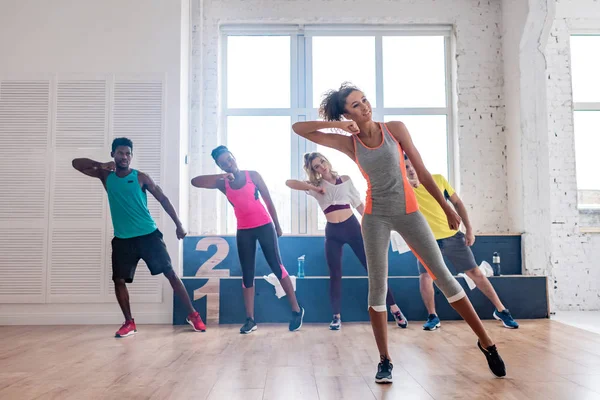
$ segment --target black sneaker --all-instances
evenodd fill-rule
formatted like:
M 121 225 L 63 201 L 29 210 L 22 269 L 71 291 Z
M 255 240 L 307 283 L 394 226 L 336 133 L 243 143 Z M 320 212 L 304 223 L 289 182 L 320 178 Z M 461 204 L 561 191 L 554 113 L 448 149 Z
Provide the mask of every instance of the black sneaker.
M 289 324 L 289 330 L 293 332 L 298 331 L 301 327 L 303 322 L 304 312 L 304 308 L 300 306 L 300 312 L 292 312 L 292 319 Z
M 378 365 L 378 371 L 375 378 L 376 383 L 392 383 L 392 375 L 393 365 L 390 360 L 386 357 L 382 355 L 381 357 L 381 361 Z
M 478 340 L 477 344 L 480 350 L 483 352 L 486 357 L 490 371 L 497 377 L 500 378 L 506 376 L 506 368 L 504 362 L 499 354 L 495 345 L 493 345 L 485 349 L 481 346 L 480 342 Z
M 252 332 L 257 330 L 257 326 L 255 322 L 252 318 L 247 318 L 245 323 L 240 329 L 240 333 L 243 334 L 248 334 Z

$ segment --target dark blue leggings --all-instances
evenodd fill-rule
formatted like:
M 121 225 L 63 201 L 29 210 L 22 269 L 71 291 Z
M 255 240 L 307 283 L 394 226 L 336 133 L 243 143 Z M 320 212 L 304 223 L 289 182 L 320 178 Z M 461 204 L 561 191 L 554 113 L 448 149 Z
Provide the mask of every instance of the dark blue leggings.
M 241 266 L 243 278 L 243 287 L 250 288 L 254 286 L 255 270 L 256 247 L 257 241 L 260 245 L 264 256 L 271 269 L 279 280 L 289 276 L 281 261 L 276 231 L 272 222 L 258 227 L 247 229 L 240 229 L 237 231 L 236 238 L 238 250 L 238 254 Z
M 348 244 L 352 249 L 365 269 L 367 271 L 367 264 L 363 240 L 360 223 L 354 215 L 339 224 L 327 222 L 325 230 L 325 250 L 327 263 L 330 271 L 330 299 L 333 311 L 333 314 L 340 314 L 341 310 L 342 261 L 342 251 L 344 244 Z M 388 287 L 386 302 L 388 306 L 395 304 L 395 300 L 389 288 Z

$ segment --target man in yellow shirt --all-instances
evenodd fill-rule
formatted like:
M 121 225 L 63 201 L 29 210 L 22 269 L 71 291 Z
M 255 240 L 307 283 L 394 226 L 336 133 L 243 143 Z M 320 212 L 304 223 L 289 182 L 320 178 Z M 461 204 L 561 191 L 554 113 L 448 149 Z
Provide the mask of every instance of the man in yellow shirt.
M 416 173 L 410 161 L 405 157 L 405 161 L 408 179 L 414 190 L 420 210 L 427 221 L 437 241 L 443 256 L 449 259 L 458 273 L 463 272 L 473 280 L 476 285 L 493 304 L 496 308 L 493 314 L 494 318 L 501 321 L 506 328 L 516 329 L 519 325 L 512 317 L 509 310 L 505 308 L 487 277 L 480 271 L 470 248 L 476 240 L 465 206 L 446 179 L 441 175 L 433 175 L 436 184 L 447 200 L 451 202 L 464 223 L 466 230 L 466 235 L 459 231 L 450 229 L 445 213 L 435 199 L 420 183 Z M 423 326 L 424 330 L 434 330 L 441 326 L 440 320 L 435 311 L 433 280 L 422 265 L 418 262 L 420 277 L 420 291 L 425 305 L 429 314 L 427 322 Z

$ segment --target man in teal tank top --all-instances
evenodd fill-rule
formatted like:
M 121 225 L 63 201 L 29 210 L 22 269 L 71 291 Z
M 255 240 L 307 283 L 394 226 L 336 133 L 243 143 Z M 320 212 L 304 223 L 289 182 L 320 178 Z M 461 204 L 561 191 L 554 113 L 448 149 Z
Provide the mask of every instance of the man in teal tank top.
M 160 187 L 147 175 L 130 167 L 133 154 L 133 142 L 126 138 L 117 138 L 112 142 L 111 162 L 103 163 L 83 158 L 72 160 L 73 167 L 88 176 L 100 179 L 106 190 L 108 197 L 115 236 L 112 241 L 112 277 L 118 302 L 125 317 L 125 322 L 116 333 L 115 337 L 124 337 L 136 334 L 137 328 L 131 314 L 128 291 L 125 283 L 132 283 L 137 265 L 141 258 L 145 261 L 152 275 L 164 274 L 169 281 L 174 291 L 180 298 L 189 311 L 187 322 L 197 331 L 205 331 L 206 327 L 198 313 L 194 308 L 183 284 L 172 268 L 171 262 L 162 234 L 158 229 L 147 207 L 147 190 L 156 198 L 175 223 L 177 238 L 184 239 L 186 233 L 171 203 Z

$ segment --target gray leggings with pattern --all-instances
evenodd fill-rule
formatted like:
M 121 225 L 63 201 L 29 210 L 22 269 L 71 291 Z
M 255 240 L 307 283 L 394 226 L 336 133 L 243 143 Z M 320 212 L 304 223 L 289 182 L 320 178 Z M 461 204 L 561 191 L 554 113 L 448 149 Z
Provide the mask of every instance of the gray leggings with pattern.
M 450 303 L 456 302 L 466 296 L 464 291 L 458 281 L 454 278 L 445 264 L 440 250 L 431 230 L 420 211 L 409 214 L 392 216 L 385 216 L 365 214 L 362 220 L 362 230 L 367 260 L 369 284 L 368 306 L 381 313 L 386 311 L 386 302 L 388 271 L 388 253 L 391 231 L 395 230 L 399 233 L 428 272 Z

